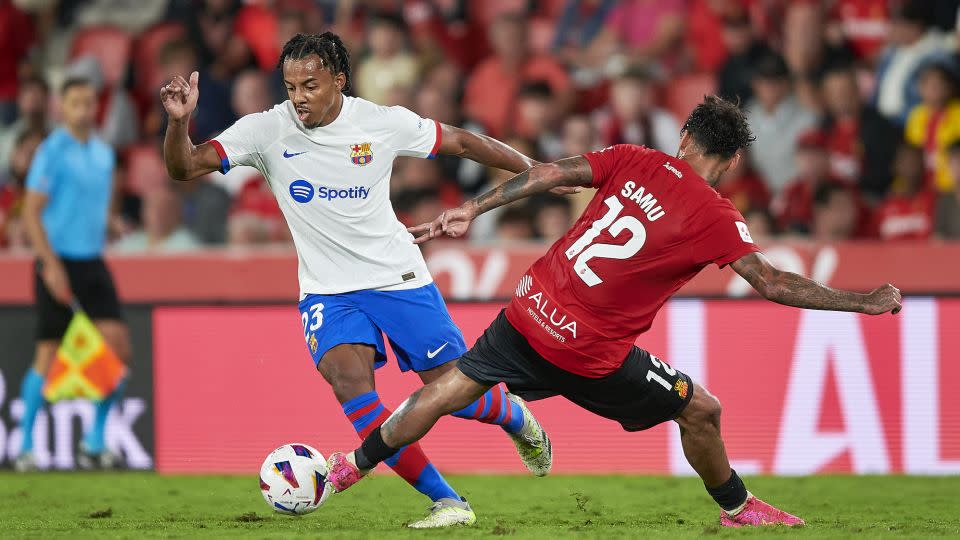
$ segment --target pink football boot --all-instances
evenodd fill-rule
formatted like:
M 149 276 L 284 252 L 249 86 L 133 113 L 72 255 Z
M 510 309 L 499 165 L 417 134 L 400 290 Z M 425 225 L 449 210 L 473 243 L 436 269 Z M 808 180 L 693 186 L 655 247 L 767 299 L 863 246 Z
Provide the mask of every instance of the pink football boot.
M 743 509 L 732 517 L 725 512 L 721 510 L 720 521 L 721 526 L 730 527 L 753 526 L 782 525 L 790 526 L 805 525 L 804 520 L 776 508 L 751 495 L 750 495 Z
M 342 492 L 362 479 L 363 475 L 356 465 L 350 462 L 345 454 L 340 452 L 335 452 L 328 457 L 327 464 L 328 471 L 327 476 L 327 480 L 334 489 L 336 493 Z

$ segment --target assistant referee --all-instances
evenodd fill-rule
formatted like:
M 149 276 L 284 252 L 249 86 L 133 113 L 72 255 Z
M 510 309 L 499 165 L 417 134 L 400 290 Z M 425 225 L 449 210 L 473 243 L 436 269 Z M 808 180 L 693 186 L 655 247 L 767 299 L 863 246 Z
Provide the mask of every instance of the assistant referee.
M 35 280 L 37 323 L 36 347 L 33 368 L 27 372 L 21 387 L 24 410 L 21 422 L 22 446 L 14 465 L 17 470 L 25 471 L 37 468 L 33 453 L 33 428 L 36 415 L 43 404 L 42 389 L 44 377 L 54 358 L 57 347 L 72 317 L 71 302 L 76 302 L 93 321 L 107 342 L 125 364 L 130 354 L 129 338 L 112 278 L 101 256 L 105 245 L 116 158 L 111 147 L 95 135 L 94 126 L 97 102 L 95 89 L 88 80 L 72 77 L 64 82 L 61 91 L 61 116 L 63 123 L 46 138 L 36 152 L 27 177 L 23 216 L 26 231 L 37 257 Z M 117 464 L 119 458 L 105 447 L 104 428 L 107 414 L 125 386 L 122 381 L 113 394 L 95 404 L 94 421 L 81 442 L 77 462 L 81 468 L 111 468 Z

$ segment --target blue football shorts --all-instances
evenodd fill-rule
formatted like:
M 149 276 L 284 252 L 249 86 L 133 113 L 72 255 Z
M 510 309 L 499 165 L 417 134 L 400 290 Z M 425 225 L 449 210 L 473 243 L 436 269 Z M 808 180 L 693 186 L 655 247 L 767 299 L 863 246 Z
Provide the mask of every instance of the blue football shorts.
M 425 371 L 459 358 L 467 349 L 462 334 L 453 322 L 437 287 L 434 283 L 414 289 L 391 291 L 364 290 L 332 295 L 309 294 L 299 304 L 306 343 L 314 363 L 318 365 L 327 350 L 341 344 L 367 344 L 376 347 L 375 367 L 379 368 L 386 363 L 386 352 L 383 335 L 386 335 L 395 354 L 401 371 Z

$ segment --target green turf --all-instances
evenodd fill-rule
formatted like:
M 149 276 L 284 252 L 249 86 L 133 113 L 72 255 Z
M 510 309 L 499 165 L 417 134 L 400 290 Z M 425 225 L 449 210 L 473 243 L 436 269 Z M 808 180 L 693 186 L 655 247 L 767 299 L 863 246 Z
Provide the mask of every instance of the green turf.
M 411 531 L 401 526 L 425 514 L 426 501 L 394 476 L 371 477 L 347 492 L 333 497 L 316 513 L 299 518 L 273 514 L 262 500 L 254 477 L 173 477 L 144 473 L 97 474 L 59 473 L 20 475 L 0 472 L 0 537 L 42 537 L 65 536 L 139 538 L 147 536 L 172 538 L 217 537 L 288 538 L 294 536 L 319 536 L 335 538 L 449 537 L 576 538 L 592 537 L 613 538 L 647 537 L 676 539 L 709 536 L 738 537 L 742 536 L 895 538 L 960 537 L 960 478 L 866 477 L 753 478 L 746 481 L 749 488 L 765 499 L 807 519 L 808 525 L 802 529 L 730 530 L 717 528 L 717 510 L 696 479 L 653 477 L 574 477 L 480 476 L 450 477 L 451 482 L 471 501 L 480 518 L 474 527 L 445 531 Z

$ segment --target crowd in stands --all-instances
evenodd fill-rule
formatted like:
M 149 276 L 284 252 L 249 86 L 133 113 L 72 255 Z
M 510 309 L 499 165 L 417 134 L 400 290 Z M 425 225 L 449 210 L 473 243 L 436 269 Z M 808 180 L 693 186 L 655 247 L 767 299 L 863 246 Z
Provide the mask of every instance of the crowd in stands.
M 282 43 L 297 33 L 331 30 L 341 35 L 351 52 L 355 95 L 384 105 L 403 105 L 425 117 L 494 136 L 540 161 L 553 160 L 621 143 L 643 144 L 674 155 L 685 116 L 704 95 L 714 93 L 741 103 L 758 138 L 737 169 L 728 172 L 716 188 L 742 211 L 755 238 L 794 237 L 830 242 L 850 239 L 931 240 L 960 238 L 960 0 L 4 0 L 0 0 L 0 249 L 26 249 L 17 210 L 31 156 L 55 122 L 57 84 L 70 75 L 89 78 L 99 91 L 99 134 L 117 150 L 116 198 L 109 229 L 117 252 L 179 251 L 219 245 L 246 246 L 289 243 L 289 234 L 271 191 L 255 168 L 239 167 L 192 182 L 174 183 L 166 176 L 160 151 L 166 122 L 158 96 L 160 87 L 173 76 L 199 71 L 200 100 L 190 128 L 194 142 L 206 141 L 243 115 L 267 109 L 287 98 L 276 63 Z M 443 155 L 435 160 L 397 159 L 391 184 L 394 205 L 400 220 L 412 225 L 508 179 L 511 174 Z M 589 190 L 571 198 L 545 194 L 488 213 L 477 220 L 467 241 L 478 244 L 553 241 L 563 233 L 590 200 Z

